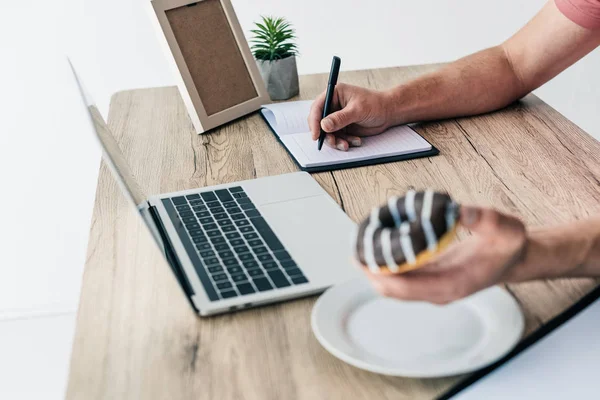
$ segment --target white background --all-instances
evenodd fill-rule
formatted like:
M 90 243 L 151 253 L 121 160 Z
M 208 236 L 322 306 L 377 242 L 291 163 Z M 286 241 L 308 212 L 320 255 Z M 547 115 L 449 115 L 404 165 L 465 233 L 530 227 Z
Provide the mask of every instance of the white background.
M 0 0 L 0 171 L 3 188 L 1 203 L 0 336 L 0 398 L 61 398 L 65 387 L 69 357 L 100 157 L 92 137 L 64 56 L 69 53 L 105 116 L 112 93 L 123 89 L 169 85 L 174 83 L 149 23 L 146 0 L 31 0 L 24 2 Z M 301 54 L 298 63 L 300 73 L 326 72 L 333 54 L 342 57 L 343 70 L 449 61 L 468 53 L 500 43 L 526 22 L 543 4 L 545 0 L 508 0 L 501 2 L 489 0 L 456 0 L 449 2 L 430 0 L 373 0 L 366 2 L 335 0 L 232 0 L 244 31 L 262 14 L 287 17 L 296 26 Z M 546 101 L 590 133 L 600 138 L 600 52 L 596 51 L 536 93 Z

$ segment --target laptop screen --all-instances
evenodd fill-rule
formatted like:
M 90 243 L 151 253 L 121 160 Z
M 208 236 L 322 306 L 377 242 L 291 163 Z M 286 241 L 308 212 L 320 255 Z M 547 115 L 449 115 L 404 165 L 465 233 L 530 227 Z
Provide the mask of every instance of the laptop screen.
M 140 187 L 130 169 L 120 149 L 114 136 L 108 127 L 91 97 L 86 91 L 78 75 L 71 64 L 72 70 L 77 82 L 80 93 L 89 113 L 95 134 L 99 141 L 104 152 L 104 158 L 118 182 L 123 192 L 136 207 L 140 207 L 146 202 L 147 198 Z

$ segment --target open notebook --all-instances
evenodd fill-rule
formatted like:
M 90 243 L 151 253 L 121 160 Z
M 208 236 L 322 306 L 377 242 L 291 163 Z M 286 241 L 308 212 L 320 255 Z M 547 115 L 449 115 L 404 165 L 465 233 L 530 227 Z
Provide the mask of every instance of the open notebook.
M 439 151 L 408 126 L 400 126 L 391 128 L 382 134 L 371 137 L 363 138 L 363 144 L 359 147 L 352 147 L 346 152 L 335 150 L 324 145 L 321 151 L 317 151 L 317 143 L 311 139 L 307 119 L 312 101 L 298 101 L 264 105 L 261 111 L 262 115 L 281 142 L 303 170 L 313 172 L 360 166 L 427 156 L 437 155 Z

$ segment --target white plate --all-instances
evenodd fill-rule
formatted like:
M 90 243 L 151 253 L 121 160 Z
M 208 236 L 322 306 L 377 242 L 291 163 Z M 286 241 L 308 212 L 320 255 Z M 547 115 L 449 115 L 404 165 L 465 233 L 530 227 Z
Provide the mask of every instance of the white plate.
M 473 371 L 494 362 L 506 354 L 518 343 L 524 328 L 524 318 L 516 301 L 505 291 L 496 287 L 487 289 L 462 300 L 443 306 L 420 302 L 407 302 L 382 297 L 377 294 L 366 279 L 360 278 L 332 287 L 317 300 L 312 313 L 312 329 L 320 344 L 336 357 L 356 367 L 380 374 L 420 378 L 449 376 Z

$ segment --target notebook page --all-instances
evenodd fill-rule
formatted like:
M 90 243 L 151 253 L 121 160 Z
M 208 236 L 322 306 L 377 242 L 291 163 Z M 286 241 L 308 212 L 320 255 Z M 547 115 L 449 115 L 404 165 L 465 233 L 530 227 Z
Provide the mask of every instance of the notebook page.
M 309 100 L 307 101 L 284 102 L 265 105 L 263 107 L 266 111 L 265 116 L 275 131 L 280 137 L 286 135 L 304 132 L 309 132 L 309 128 L 307 119 L 313 100 Z
M 302 133 L 292 134 L 281 139 L 303 167 L 314 167 L 369 160 L 379 158 L 427 151 L 431 149 L 431 145 L 424 139 L 408 126 L 396 126 L 379 135 L 363 138 L 363 144 L 359 147 L 352 147 L 346 152 L 336 150 L 324 145 L 321 151 L 317 151 L 317 143 L 311 139 L 310 134 L 306 132 Z

